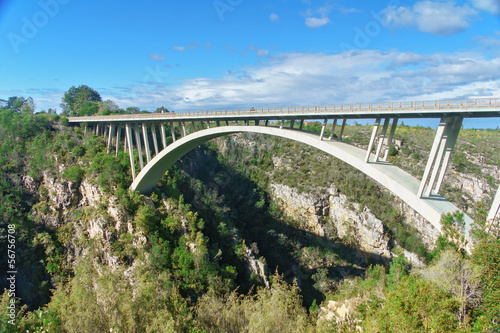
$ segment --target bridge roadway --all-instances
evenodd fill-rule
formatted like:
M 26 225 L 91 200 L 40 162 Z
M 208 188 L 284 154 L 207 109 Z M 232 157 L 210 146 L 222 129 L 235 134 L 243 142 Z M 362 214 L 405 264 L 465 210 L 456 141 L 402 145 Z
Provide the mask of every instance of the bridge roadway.
M 440 190 L 464 118 L 500 117 L 500 97 L 487 99 L 365 104 L 299 107 L 259 108 L 173 113 L 153 113 L 99 116 L 69 117 L 69 124 L 85 124 L 85 129 L 92 128 L 96 135 L 105 135 L 108 140 L 108 153 L 114 138 L 117 154 L 120 147 L 120 137 L 123 127 L 125 131 L 123 147 L 128 152 L 134 181 L 131 188 L 145 194 L 149 193 L 157 182 L 174 163 L 187 152 L 202 143 L 214 138 L 235 133 L 250 132 L 279 136 L 311 145 L 344 161 L 368 175 L 406 202 L 439 230 L 441 215 L 458 209 L 438 194 Z M 386 162 L 389 148 L 393 141 L 399 118 L 441 118 L 422 179 L 417 179 L 400 169 Z M 375 119 L 367 151 L 341 142 L 347 119 Z M 323 119 L 320 136 L 303 131 L 304 120 L 314 120 Z M 488 220 L 494 220 L 500 208 L 500 191 L 499 187 L 488 215 Z M 337 139 L 333 140 L 338 120 L 342 121 L 340 132 L 336 133 Z M 172 143 L 167 143 L 166 126 L 170 128 Z M 331 126 L 331 136 L 325 139 L 324 134 L 327 126 Z M 141 172 L 136 177 L 135 163 L 138 158 Z M 471 219 L 465 215 L 466 231 L 470 229 Z M 270 126 L 270 121 L 278 121 L 279 127 Z M 154 157 L 150 148 L 151 138 L 154 144 Z M 289 121 L 288 128 L 283 128 L 285 119 Z M 192 126 L 192 133 L 187 132 L 189 122 Z M 161 136 L 161 147 L 158 138 L 157 126 Z M 139 154 L 134 155 L 134 146 Z

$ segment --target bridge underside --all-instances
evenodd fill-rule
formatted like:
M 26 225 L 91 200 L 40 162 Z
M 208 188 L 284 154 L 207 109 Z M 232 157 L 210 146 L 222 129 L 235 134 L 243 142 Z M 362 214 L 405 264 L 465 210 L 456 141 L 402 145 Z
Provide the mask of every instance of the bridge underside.
M 434 194 L 424 197 L 419 196 L 420 181 L 406 172 L 387 162 L 369 162 L 378 160 L 373 153 L 367 156 L 367 151 L 339 141 L 318 139 L 317 135 L 294 129 L 286 129 L 268 126 L 235 125 L 217 127 L 201 130 L 190 134 L 179 139 L 157 154 L 142 170 L 137 176 L 131 186 L 131 190 L 136 190 L 144 194 L 149 194 L 168 169 L 180 158 L 188 152 L 203 143 L 215 138 L 236 133 L 256 133 L 276 136 L 301 142 L 321 150 L 349 164 L 372 178 L 400 198 L 432 224 L 436 229 L 441 230 L 440 220 L 442 214 L 456 212 L 458 208 L 439 195 Z M 465 216 L 467 228 L 472 221 L 469 217 Z

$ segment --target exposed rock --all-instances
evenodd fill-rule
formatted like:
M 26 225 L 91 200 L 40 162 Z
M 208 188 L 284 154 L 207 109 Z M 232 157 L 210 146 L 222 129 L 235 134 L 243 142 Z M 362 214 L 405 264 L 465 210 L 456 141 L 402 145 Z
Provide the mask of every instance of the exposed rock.
M 359 323 L 362 321 L 359 319 L 352 319 L 359 302 L 358 297 L 353 299 L 348 299 L 343 302 L 329 301 L 325 307 L 320 307 L 320 312 L 318 317 L 318 321 L 325 321 L 334 322 L 338 324 L 345 322 L 354 323 Z
M 102 192 L 98 186 L 91 184 L 85 179 L 81 182 L 79 189 L 79 190 L 82 196 L 82 198 L 79 204 L 79 206 L 86 206 L 97 207 L 100 202 L 103 195 Z
M 78 201 L 78 191 L 74 189 L 71 183 L 67 181 L 58 179 L 50 176 L 47 172 L 43 172 L 43 179 L 42 184 L 48 191 L 48 196 L 50 207 L 53 211 L 58 210 L 64 210 Z
M 256 259 L 254 254 L 252 250 L 245 246 L 245 256 L 247 265 L 247 269 L 250 277 L 253 273 L 257 277 L 259 281 L 265 285 L 268 289 L 270 286 L 268 275 L 268 270 L 267 265 L 258 259 Z

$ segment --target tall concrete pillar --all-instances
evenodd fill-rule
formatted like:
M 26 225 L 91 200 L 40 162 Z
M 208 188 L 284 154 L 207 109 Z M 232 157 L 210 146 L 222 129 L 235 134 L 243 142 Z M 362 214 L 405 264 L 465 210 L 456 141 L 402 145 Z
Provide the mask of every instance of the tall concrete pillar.
M 383 142 L 384 142 L 386 136 L 387 130 L 389 124 L 390 118 L 385 118 L 384 123 L 382 130 L 382 132 L 379 138 L 379 141 L 378 146 L 376 151 L 376 155 L 375 162 L 377 162 L 379 161 L 379 157 L 383 146 Z
M 268 126 L 269 122 L 269 121 L 267 118 L 265 121 L 265 126 Z
M 157 137 L 156 125 L 153 122 L 151 125 L 151 129 L 153 140 L 153 142 L 155 150 L 155 154 L 156 156 L 159 152 L 159 149 Z
M 117 125 L 116 134 L 116 143 L 115 156 L 117 156 L 119 151 L 120 142 L 121 130 L 121 125 Z
M 85 123 L 84 128 L 84 137 L 86 134 L 87 128 L 87 126 L 88 128 L 87 123 Z
M 100 135 L 99 131 L 100 127 L 98 122 L 96 125 L 95 135 L 98 136 Z
M 183 122 L 179 122 L 179 124 L 181 128 L 181 136 L 184 137 L 188 134 L 186 132 L 185 123 Z
M 132 145 L 132 135 L 131 124 L 127 123 L 126 123 L 125 127 L 126 133 L 125 137 L 129 147 L 129 155 L 131 168 L 133 180 L 135 180 L 136 177 L 135 170 L 134 155 Z
M 443 117 L 440 122 L 436 134 L 426 167 L 417 195 L 420 199 L 422 196 L 431 172 L 434 166 L 437 153 L 439 148 L 441 144 L 441 141 L 450 121 L 449 118 Z
M 170 124 L 171 129 L 171 133 L 173 142 L 175 142 L 176 141 L 174 125 L 176 123 L 172 122 Z
M 138 154 L 140 165 L 141 171 L 144 167 L 144 163 L 142 153 L 142 145 L 141 140 L 140 131 L 137 124 L 134 124 L 134 129 L 137 147 Z M 129 145 L 130 150 L 133 147 Z
M 496 194 L 494 199 L 490 210 L 488 215 L 487 220 L 492 220 L 495 218 L 499 211 L 500 207 L 500 185 L 499 188 Z
M 456 144 L 460 130 L 462 125 L 463 119 L 462 117 L 454 117 L 454 121 L 451 129 L 449 135 L 449 139 L 448 139 L 442 164 L 439 176 L 436 186 L 433 192 L 434 194 L 438 194 L 442 185 L 452 153 Z
M 210 127 L 210 122 L 211 121 L 207 120 L 207 129 L 211 128 Z
M 196 126 L 194 121 L 191 121 L 191 124 L 193 129 L 193 133 L 197 131 Z
M 114 124 L 110 124 L 109 127 L 108 140 L 107 151 L 108 155 L 110 152 L 112 141 L 113 134 L 115 126 Z
M 374 143 L 378 130 L 380 123 L 381 119 L 380 118 L 376 118 L 373 128 L 372 133 L 369 144 L 366 156 L 365 161 L 366 162 L 368 163 Z
M 255 125 L 258 126 L 260 125 L 260 120 L 258 119 L 256 120 L 255 121 Z
M 304 119 L 301 119 L 299 127 L 299 130 L 302 130 L 303 128 L 304 123 Z
M 220 127 L 220 121 L 218 120 L 216 120 L 216 126 L 219 127 Z
M 162 143 L 163 144 L 163 148 L 164 150 L 167 146 L 166 139 L 165 128 L 165 124 L 163 123 L 161 123 L 160 127 Z
M 151 151 L 150 151 L 148 135 L 147 126 L 145 123 L 142 123 L 142 133 L 143 135 L 145 148 L 146 154 L 147 163 L 149 163 L 151 159 Z
M 126 132 L 126 127 L 125 129 L 124 144 L 124 152 L 127 153 L 127 148 L 128 144 Z
M 229 122 L 230 121 L 226 120 L 226 126 L 229 126 Z
M 295 119 L 291 119 L 290 124 L 290 129 L 294 129 L 294 125 Z
M 339 136 L 339 140 L 342 140 L 343 135 L 346 123 L 346 118 L 344 118 L 342 122 L 341 129 Z
M 332 123 L 331 132 L 331 134 L 329 138 L 330 142 L 332 139 L 333 141 L 334 133 L 337 123 L 337 119 L 335 118 Z
M 324 134 L 328 120 L 329 119 L 325 119 L 323 124 L 322 127 L 320 135 L 320 141 L 323 140 Z
M 388 139 L 388 147 L 385 152 L 384 156 L 383 161 L 387 161 L 388 156 L 390 147 L 392 145 L 392 141 L 394 137 L 398 122 L 398 118 L 394 118 L 392 124 L 390 133 Z

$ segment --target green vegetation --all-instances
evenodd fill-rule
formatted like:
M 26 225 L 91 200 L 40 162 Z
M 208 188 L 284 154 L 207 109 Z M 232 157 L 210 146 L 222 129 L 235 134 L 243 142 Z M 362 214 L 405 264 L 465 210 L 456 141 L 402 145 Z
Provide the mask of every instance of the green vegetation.
M 64 118 L 49 113 L 31 114 L 29 100 L 15 97 L 0 105 L 0 199 L 0 249 L 7 254 L 9 225 L 14 225 L 16 232 L 16 326 L 11 325 L 6 310 L 12 299 L 6 290 L 0 298 L 0 332 L 17 332 L 195 332 L 356 332 L 361 328 L 367 332 L 493 332 L 500 328 L 500 244 L 498 226 L 485 223 L 484 203 L 478 205 L 472 240 L 463 236 L 463 218 L 459 213 L 443 216 L 443 232 L 432 250 L 425 247 L 414 229 L 407 225 L 392 196 L 345 164 L 318 153 L 302 145 L 281 139 L 240 135 L 214 141 L 189 153 L 167 173 L 149 198 L 127 190 L 131 182 L 128 157 L 125 153 L 107 154 L 104 139 L 67 126 Z M 284 184 L 306 193 L 314 188 L 321 192 L 334 185 L 361 211 L 365 206 L 385 223 L 385 236 L 426 259 L 428 266 L 411 265 L 402 254 L 388 262 L 374 258 L 367 259 L 354 240 L 336 238 L 328 221 L 323 221 L 327 236 L 321 237 L 303 229 L 302 222 L 287 215 L 278 202 L 273 201 L 270 191 L 271 184 Z M 390 151 L 391 159 L 412 166 L 426 159 L 423 150 L 407 145 Z M 453 166 L 472 173 L 477 171 L 472 158 L 480 148 L 457 155 Z M 348 126 L 345 133 L 354 144 L 363 144 L 362 134 L 370 130 L 363 126 Z M 79 112 L 90 95 L 76 93 L 72 112 Z M 250 269 L 251 263 L 268 267 L 264 278 Z M 403 131 L 426 136 L 429 129 L 403 127 Z M 0 288 L 9 289 L 4 270 Z M 474 133 L 473 138 L 498 135 L 488 133 Z M 484 157 L 498 163 L 495 152 Z M 1 256 L 0 265 L 7 268 L 7 257 Z

